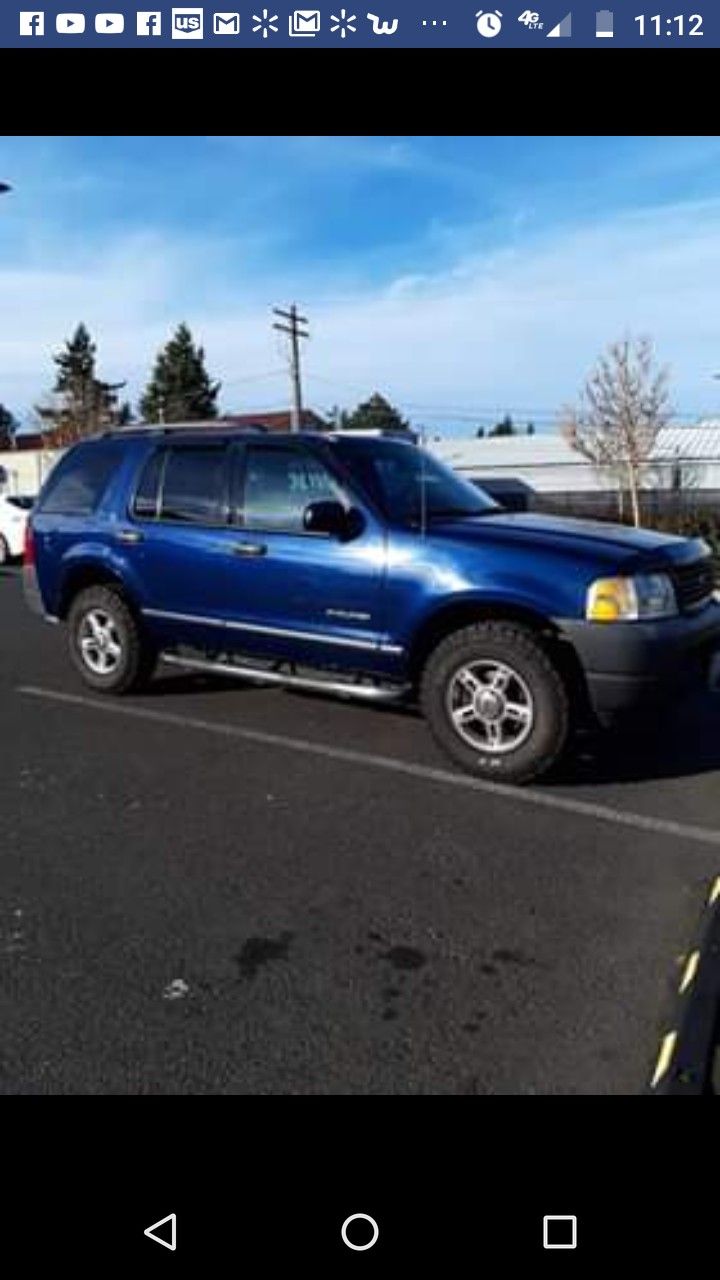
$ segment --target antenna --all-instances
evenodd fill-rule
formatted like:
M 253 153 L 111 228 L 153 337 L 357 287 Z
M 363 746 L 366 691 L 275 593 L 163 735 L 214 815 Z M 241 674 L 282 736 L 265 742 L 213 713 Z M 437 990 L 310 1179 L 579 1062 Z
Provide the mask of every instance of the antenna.
M 425 470 L 425 429 L 421 427 L 421 459 L 420 482 L 421 489 L 420 502 L 420 526 L 421 538 L 425 539 L 427 528 L 427 500 Z

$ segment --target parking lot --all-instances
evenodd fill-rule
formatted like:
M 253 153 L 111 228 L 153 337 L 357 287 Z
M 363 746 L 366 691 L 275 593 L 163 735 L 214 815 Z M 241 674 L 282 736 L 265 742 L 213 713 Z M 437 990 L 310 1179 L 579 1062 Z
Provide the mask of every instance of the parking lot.
M 104 701 L 82 689 L 65 659 L 64 634 L 25 613 L 17 569 L 0 570 L 0 690 L 3 732 L 0 963 L 3 1036 L 0 1088 L 3 1093 L 638 1093 L 648 1081 L 678 964 L 699 915 L 708 883 L 720 870 L 720 712 L 716 705 L 686 706 L 672 730 L 578 751 L 558 778 L 517 793 L 453 773 L 416 715 L 166 672 L 143 697 Z

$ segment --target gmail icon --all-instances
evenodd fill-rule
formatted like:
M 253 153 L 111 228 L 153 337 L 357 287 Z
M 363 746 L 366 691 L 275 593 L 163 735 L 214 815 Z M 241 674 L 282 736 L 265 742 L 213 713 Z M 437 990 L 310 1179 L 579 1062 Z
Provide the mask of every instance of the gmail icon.
M 239 13 L 225 12 L 215 12 L 213 15 L 213 34 L 220 36 L 238 35 L 240 32 L 240 17 Z
M 310 10 L 296 10 L 289 17 L 289 36 L 294 37 L 313 37 L 320 33 L 320 11 Z

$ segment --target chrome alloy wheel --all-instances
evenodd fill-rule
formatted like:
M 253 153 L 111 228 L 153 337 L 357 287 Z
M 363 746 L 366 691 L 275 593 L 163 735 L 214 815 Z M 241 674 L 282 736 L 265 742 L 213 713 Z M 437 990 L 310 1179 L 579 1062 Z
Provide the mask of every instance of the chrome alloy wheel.
M 123 654 L 122 643 L 114 618 L 102 609 L 92 609 L 83 616 L 78 632 L 78 645 L 84 662 L 95 675 L 106 676 L 112 674 L 120 664 Z
M 485 753 L 504 754 L 517 750 L 529 737 L 535 721 L 534 701 L 526 681 L 512 668 L 503 663 L 490 659 L 468 663 L 459 668 L 449 680 L 446 693 L 446 708 L 452 724 L 458 735 L 474 749 Z

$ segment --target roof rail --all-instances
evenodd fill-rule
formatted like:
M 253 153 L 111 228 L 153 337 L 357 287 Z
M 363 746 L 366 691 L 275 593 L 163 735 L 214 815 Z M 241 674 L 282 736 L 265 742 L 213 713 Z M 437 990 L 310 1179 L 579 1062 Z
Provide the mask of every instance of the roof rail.
M 101 435 L 106 436 L 112 436 L 142 434 L 171 434 L 177 432 L 203 431 L 212 429 L 219 431 L 260 433 L 267 434 L 267 428 L 262 424 L 237 424 L 219 419 L 166 424 L 162 423 L 131 423 L 121 426 L 108 427 Z

